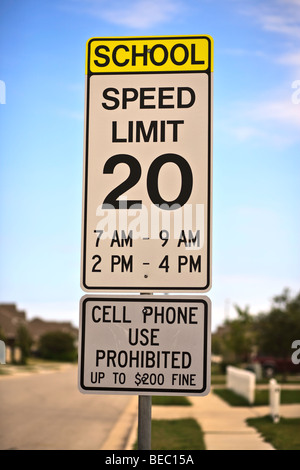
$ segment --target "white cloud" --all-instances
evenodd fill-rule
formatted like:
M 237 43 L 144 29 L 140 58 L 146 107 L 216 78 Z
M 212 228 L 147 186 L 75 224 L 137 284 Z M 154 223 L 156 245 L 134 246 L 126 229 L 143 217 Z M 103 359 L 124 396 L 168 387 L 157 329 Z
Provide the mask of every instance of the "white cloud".
M 88 14 L 92 16 L 100 18 L 110 23 L 126 26 L 131 28 L 142 29 L 150 27 L 173 20 L 175 15 L 179 15 L 185 7 L 181 0 L 128 0 L 126 1 L 116 0 L 112 2 L 108 0 L 67 0 L 64 8 L 80 13 Z
M 292 52 L 284 54 L 278 57 L 276 61 L 281 64 L 288 65 L 296 66 L 300 66 L 300 52 L 298 51 L 296 52 Z
M 264 133 L 259 129 L 256 128 L 252 126 L 248 126 L 244 126 L 232 127 L 230 130 L 231 134 L 239 141 L 243 142 L 248 140 L 252 138 L 261 137 L 265 137 L 265 133 Z
M 290 101 L 286 100 L 281 100 L 257 103 L 255 106 L 250 107 L 246 113 L 250 117 L 258 122 L 258 121 L 278 123 L 281 126 L 286 126 L 288 127 L 293 126 L 294 129 L 298 128 L 297 131 L 298 138 L 299 138 L 300 122 L 300 107 L 293 104 L 292 99 Z
M 263 15 L 260 17 L 260 21 L 264 29 L 268 31 L 275 32 L 299 38 L 300 36 L 300 26 L 296 18 L 291 17 L 287 16 L 271 15 Z
M 102 13 L 102 17 L 110 22 L 134 28 L 145 28 L 153 26 L 159 23 L 167 22 L 172 19 L 174 14 L 178 13 L 181 9 L 178 3 L 170 0 L 139 0 L 131 4 L 124 4 L 118 9 L 108 9 Z
M 272 2 L 269 0 L 258 1 L 254 7 L 252 3 L 250 7 L 242 7 L 242 12 L 251 16 L 254 17 L 264 30 L 284 35 L 294 39 L 300 37 L 300 0 L 273 0 Z
M 232 103 L 230 111 L 226 110 L 226 118 L 219 122 L 220 128 L 224 130 L 227 134 L 233 137 L 236 142 L 266 143 L 271 146 L 280 147 L 282 148 L 300 142 L 300 104 L 294 104 L 292 99 L 293 93 L 298 92 L 291 88 L 290 100 L 286 99 L 278 99 L 253 102 L 240 102 Z

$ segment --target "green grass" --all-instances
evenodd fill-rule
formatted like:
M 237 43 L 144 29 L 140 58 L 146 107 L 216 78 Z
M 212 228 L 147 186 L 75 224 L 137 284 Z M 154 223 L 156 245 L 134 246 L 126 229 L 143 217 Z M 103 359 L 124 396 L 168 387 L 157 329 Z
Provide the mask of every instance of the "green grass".
M 232 406 L 250 406 L 247 400 L 235 393 L 231 390 L 227 389 L 215 389 L 214 392 L 216 394 L 221 398 Z M 281 390 L 280 399 L 280 404 L 296 404 L 300 403 L 300 390 Z M 253 406 L 262 406 L 269 405 L 269 390 L 261 390 L 257 389 L 255 393 L 255 400 Z
M 211 377 L 211 384 L 214 385 L 226 385 L 226 373 L 221 372 L 221 367 L 218 365 L 214 364 L 213 366 L 212 364 Z M 284 378 L 282 374 L 276 374 L 273 378 L 280 384 L 296 384 L 300 385 L 300 375 L 298 374 L 291 374 Z M 269 384 L 269 378 L 264 377 L 260 379 L 256 379 L 256 383 L 259 384 Z
M 226 376 L 224 375 L 211 375 L 211 385 L 226 385 Z
M 275 424 L 269 416 L 258 418 L 251 418 L 247 419 L 248 425 L 256 428 L 258 432 L 262 435 L 267 442 L 271 443 L 275 449 L 280 450 L 300 450 L 300 435 L 299 431 L 300 427 L 300 418 L 293 418 L 289 419 L 285 418 L 280 418 L 280 422 Z
M 180 419 L 178 420 L 152 420 L 151 427 L 151 450 L 205 450 L 205 446 L 202 429 L 195 419 Z M 135 443 L 134 449 L 137 450 L 137 443 Z
M 300 390 L 281 390 L 280 397 L 280 403 L 283 404 L 295 404 L 300 403 Z M 269 390 L 256 390 L 255 395 L 255 399 L 254 406 L 258 406 L 269 405 Z
M 216 389 L 212 391 L 230 405 L 233 406 L 249 406 L 249 404 L 247 400 L 241 396 L 228 389 Z
M 184 396 L 153 396 L 152 399 L 152 405 L 167 406 L 191 406 L 191 402 Z
M 152 444 L 151 446 L 153 450 L 205 450 L 205 447 L 202 430 L 196 420 L 192 419 L 182 419 L 178 420 L 152 420 Z

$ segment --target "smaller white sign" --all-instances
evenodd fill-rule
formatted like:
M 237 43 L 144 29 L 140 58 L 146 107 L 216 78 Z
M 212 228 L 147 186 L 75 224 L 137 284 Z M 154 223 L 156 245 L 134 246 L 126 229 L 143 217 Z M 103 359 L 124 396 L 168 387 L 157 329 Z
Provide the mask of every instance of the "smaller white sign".
M 211 306 L 209 298 L 197 296 L 162 296 L 144 295 L 127 297 L 102 296 L 85 296 L 81 299 L 80 312 L 79 373 L 79 389 L 82 393 L 156 395 L 207 395 L 210 390 L 210 328 Z

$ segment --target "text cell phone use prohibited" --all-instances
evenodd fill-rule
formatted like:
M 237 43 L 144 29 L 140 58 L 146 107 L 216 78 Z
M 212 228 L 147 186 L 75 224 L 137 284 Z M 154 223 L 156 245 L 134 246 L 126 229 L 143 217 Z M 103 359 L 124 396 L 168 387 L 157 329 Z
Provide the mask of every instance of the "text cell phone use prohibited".
M 162 395 L 207 395 L 210 389 L 210 321 L 211 311 L 210 300 L 204 296 L 111 296 L 107 295 L 87 296 L 81 299 L 79 362 L 79 388 L 82 393 Z

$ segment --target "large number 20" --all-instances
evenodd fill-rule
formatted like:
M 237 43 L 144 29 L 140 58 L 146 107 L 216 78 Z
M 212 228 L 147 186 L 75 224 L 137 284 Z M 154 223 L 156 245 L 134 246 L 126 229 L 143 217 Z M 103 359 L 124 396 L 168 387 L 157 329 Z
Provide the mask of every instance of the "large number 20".
M 157 205 L 166 210 L 172 210 L 181 207 L 186 203 L 190 196 L 192 191 L 193 181 L 192 171 L 188 162 L 180 155 L 171 153 L 167 153 L 159 156 L 153 161 L 149 168 L 147 176 L 147 190 L 150 198 L 153 204 Z M 121 163 L 127 164 L 130 169 L 130 173 L 127 179 L 110 192 L 103 201 L 103 209 L 115 208 L 116 209 L 129 208 L 133 206 L 136 208 L 142 208 L 142 200 L 128 200 L 124 206 L 117 198 L 138 183 L 142 173 L 141 165 L 138 160 L 133 156 L 125 154 L 116 154 L 108 159 L 104 166 L 103 173 L 108 174 L 112 174 L 116 166 Z M 177 198 L 171 201 L 166 201 L 161 197 L 158 186 L 158 175 L 163 165 L 170 162 L 176 164 L 181 172 L 181 188 Z

